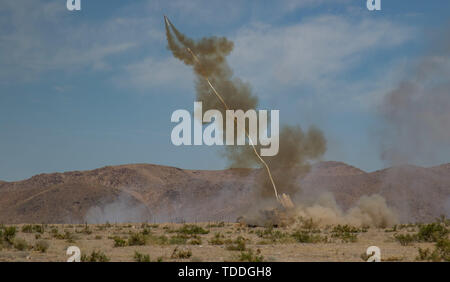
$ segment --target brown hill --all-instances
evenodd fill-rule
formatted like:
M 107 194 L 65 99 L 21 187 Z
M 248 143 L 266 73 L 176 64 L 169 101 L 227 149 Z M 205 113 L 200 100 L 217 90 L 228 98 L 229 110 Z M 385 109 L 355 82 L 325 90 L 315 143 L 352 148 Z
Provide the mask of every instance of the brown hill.
M 245 169 L 232 169 L 217 171 L 186 170 L 170 167 L 146 164 L 136 164 L 106 167 L 89 171 L 79 171 L 36 175 L 26 180 L 15 182 L 0 182 L 0 223 L 61 223 L 84 222 L 98 223 L 103 222 L 147 221 L 151 222 L 176 221 L 234 220 L 256 203 L 254 180 L 261 172 L 257 170 Z M 378 193 L 385 197 L 389 205 L 397 210 L 403 221 L 429 221 L 442 214 L 449 215 L 450 195 L 450 164 L 429 168 L 410 166 L 396 167 L 369 173 L 343 163 L 335 162 L 322 162 L 312 167 L 310 174 L 299 179 L 303 192 L 300 196 L 328 191 L 333 193 L 339 205 L 344 209 L 351 207 L 361 196 Z

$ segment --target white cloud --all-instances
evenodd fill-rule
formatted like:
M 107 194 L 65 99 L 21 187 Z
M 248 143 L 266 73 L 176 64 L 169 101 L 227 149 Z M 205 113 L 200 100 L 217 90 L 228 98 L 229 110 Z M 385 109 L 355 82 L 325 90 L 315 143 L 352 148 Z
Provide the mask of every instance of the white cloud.
M 0 70 L 0 82 L 35 79 L 49 70 L 74 71 L 85 70 L 101 71 L 113 68 L 121 78 L 118 85 L 145 90 L 158 86 L 177 87 L 181 89 L 188 87 L 192 90 L 193 77 L 190 69 L 174 59 L 161 58 L 160 50 L 166 45 L 163 27 L 161 18 L 153 15 L 168 11 L 179 16 L 177 20 L 188 25 L 192 22 L 218 25 L 241 18 L 245 14 L 251 13 L 251 20 L 261 18 L 266 12 L 260 13 L 258 2 L 228 1 L 194 2 L 178 1 L 150 1 L 145 5 L 130 4 L 129 11 L 144 10 L 146 16 L 118 16 L 101 20 L 97 23 L 78 21 L 66 12 L 64 5 L 39 1 L 12 1 L 1 7 L 0 12 L 6 13 L 8 19 L 0 19 L 0 56 L 3 66 Z M 350 95 L 355 102 L 371 102 L 360 91 L 368 89 L 367 93 L 381 93 L 380 86 L 387 87 L 373 82 L 373 78 L 366 76 L 350 85 L 342 78 L 346 73 L 359 66 L 365 57 L 380 49 L 400 45 L 411 37 L 411 29 L 387 20 L 355 19 L 327 15 L 309 18 L 290 25 L 278 26 L 256 23 L 242 28 L 231 38 L 235 43 L 235 49 L 228 60 L 237 75 L 249 81 L 260 96 L 295 92 L 300 88 L 311 89 L 324 99 L 332 95 L 337 101 L 339 95 Z M 282 5 L 272 5 L 273 17 L 279 17 L 294 10 L 323 4 L 330 1 L 294 0 L 285 0 Z M 115 55 L 122 55 L 120 63 L 111 64 L 109 58 Z M 225 8 L 228 13 L 218 13 Z
M 130 64 L 125 67 L 125 74 L 119 83 L 120 86 L 132 87 L 141 90 L 149 90 L 156 87 L 157 88 L 188 89 L 192 92 L 194 76 L 190 67 L 183 64 L 183 63 L 172 57 L 168 58 L 157 59 L 150 57 L 148 57 L 143 60 L 135 63 Z
M 19 1 L 10 1 L 0 8 L 0 12 L 5 15 L 6 20 L 0 21 L 5 23 L 0 29 L 0 60 L 3 66 L 0 70 L 0 83 L 35 80 L 40 78 L 45 72 L 53 70 L 73 72 L 83 70 L 92 70 L 96 71 L 109 69 L 111 65 L 107 62 L 110 56 L 127 53 L 134 47 L 144 44 L 151 46 L 151 42 L 163 42 L 163 31 L 155 25 L 156 19 L 150 18 L 124 18 L 118 17 L 105 19 L 98 22 L 83 20 L 67 11 L 64 3 L 36 1 Z
M 385 48 L 389 48 L 401 45 L 411 39 L 413 33 L 411 28 L 385 20 L 359 19 L 350 19 L 338 16 L 325 15 L 311 18 L 296 24 L 279 27 L 261 24 L 256 24 L 251 27 L 240 30 L 233 39 L 235 43 L 235 49 L 230 57 L 230 63 L 237 74 L 250 82 L 259 94 L 272 95 L 273 91 L 277 91 L 277 95 L 294 90 L 299 87 L 309 89 L 322 96 L 332 96 L 339 98 L 339 87 L 345 91 L 351 88 L 355 90 L 363 90 L 365 86 L 351 87 L 345 84 L 345 76 L 351 71 L 357 68 L 368 57 Z M 361 81 L 355 81 L 373 86 L 373 78 L 363 75 Z M 347 95 L 360 95 L 360 93 L 341 93 Z

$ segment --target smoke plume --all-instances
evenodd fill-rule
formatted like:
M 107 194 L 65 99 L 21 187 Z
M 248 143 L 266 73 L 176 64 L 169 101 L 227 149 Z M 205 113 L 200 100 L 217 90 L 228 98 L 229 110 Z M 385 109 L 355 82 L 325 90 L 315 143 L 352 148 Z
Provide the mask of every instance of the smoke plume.
M 187 65 L 192 65 L 196 76 L 196 86 L 197 100 L 202 101 L 205 110 L 214 109 L 221 110 L 225 114 L 222 103 L 213 93 L 205 78 L 209 79 L 214 87 L 223 97 L 231 110 L 241 110 L 256 109 L 258 105 L 258 99 L 252 92 L 250 86 L 234 76 L 226 60 L 233 48 L 233 43 L 224 37 L 209 37 L 194 41 L 181 34 L 167 19 L 166 24 L 166 30 L 168 45 L 174 56 L 182 61 Z M 314 127 L 309 128 L 305 133 L 300 126 L 291 126 L 285 125 L 280 127 L 279 140 L 279 151 L 277 155 L 263 158 L 270 168 L 279 193 L 285 193 L 291 195 L 297 195 L 297 200 L 301 194 L 299 177 L 306 175 L 310 169 L 310 162 L 318 159 L 326 152 L 326 140 L 322 132 Z M 325 224 L 334 224 L 343 223 L 384 227 L 396 223 L 396 216 L 387 206 L 385 201 L 380 195 L 362 196 L 354 207 L 344 212 L 337 205 L 331 193 L 326 193 L 309 205 L 299 201 L 294 211 L 296 217 L 306 217 Z M 261 211 L 262 205 L 266 208 L 273 206 L 273 187 L 268 175 L 261 171 L 260 177 L 256 178 L 256 191 L 262 198 L 258 199 L 259 205 L 249 209 L 245 221 L 255 220 L 261 225 L 267 224 L 267 219 Z M 251 146 L 226 146 L 224 155 L 232 167 L 253 167 L 261 164 Z M 189 51 L 188 47 L 198 58 L 198 63 Z M 258 152 L 261 145 L 257 145 Z
M 439 39 L 433 40 L 427 53 L 418 60 L 405 79 L 398 84 L 393 90 L 387 93 L 379 110 L 387 122 L 387 126 L 382 145 L 382 158 L 391 165 L 397 165 L 407 163 L 412 163 L 424 165 L 430 165 L 438 160 L 443 154 L 449 154 L 450 138 L 450 83 L 448 79 L 450 75 L 450 31 L 448 27 L 439 33 Z
M 337 204 L 332 193 L 323 193 L 315 203 L 311 205 L 299 205 L 297 208 L 297 214 L 304 218 L 312 218 L 318 225 L 349 224 L 355 226 L 373 226 L 383 228 L 397 223 L 398 221 L 396 214 L 388 207 L 384 198 L 377 194 L 366 196 L 362 196 L 357 202 L 355 206 L 344 212 Z
M 167 20 L 165 24 L 168 46 L 173 55 L 188 65 L 192 65 L 196 76 L 196 101 L 203 101 L 203 110 L 215 109 L 219 110 L 225 115 L 223 105 L 212 92 L 210 87 L 204 77 L 208 77 L 215 89 L 220 93 L 231 110 L 241 110 L 256 109 L 258 105 L 258 99 L 252 92 L 250 85 L 233 76 L 233 72 L 227 62 L 226 57 L 233 50 L 233 43 L 224 37 L 210 37 L 194 40 L 188 38 L 179 31 Z M 307 172 L 309 168 L 309 161 L 320 158 L 326 150 L 326 141 L 321 131 L 316 128 L 311 128 L 305 133 L 300 126 L 282 126 L 280 130 L 280 138 L 279 153 L 274 157 L 263 157 L 270 167 L 279 192 L 291 194 L 299 191 L 298 182 L 295 181 L 298 175 Z M 231 167 L 253 167 L 261 164 L 250 146 L 226 146 L 225 153 Z M 257 186 L 263 197 L 273 196 L 273 188 L 269 176 L 261 176 Z M 188 47 L 198 58 L 198 64 L 187 49 Z
M 149 220 L 150 216 L 150 212 L 148 208 L 143 204 L 139 202 L 128 194 L 126 193 L 120 193 L 115 201 L 102 203 L 100 205 L 92 207 L 87 211 L 84 217 L 84 222 L 91 224 L 118 223 L 141 222 L 145 222 Z

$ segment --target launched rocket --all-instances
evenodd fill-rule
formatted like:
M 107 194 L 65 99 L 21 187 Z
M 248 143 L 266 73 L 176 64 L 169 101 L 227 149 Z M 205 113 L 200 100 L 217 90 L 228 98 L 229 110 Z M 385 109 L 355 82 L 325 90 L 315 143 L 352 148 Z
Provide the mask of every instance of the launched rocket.
M 283 207 L 288 208 L 293 208 L 294 206 L 289 196 L 283 193 L 280 198 L 278 193 L 274 179 L 273 179 L 271 171 L 268 165 L 260 155 L 257 150 L 253 142 L 250 137 L 247 129 L 244 130 L 251 146 L 255 154 L 261 163 L 262 163 L 266 170 L 272 185 L 276 199 Z M 204 74 L 203 77 L 211 89 L 214 94 L 219 100 L 226 110 L 230 109 L 224 99 L 215 88 L 210 81 L 210 79 Z M 195 63 L 201 67 L 201 62 L 191 48 L 185 45 L 184 42 L 180 42 L 184 47 L 191 55 Z M 175 29 L 174 27 L 166 15 L 164 15 L 164 19 L 166 27 L 169 33 L 170 28 Z

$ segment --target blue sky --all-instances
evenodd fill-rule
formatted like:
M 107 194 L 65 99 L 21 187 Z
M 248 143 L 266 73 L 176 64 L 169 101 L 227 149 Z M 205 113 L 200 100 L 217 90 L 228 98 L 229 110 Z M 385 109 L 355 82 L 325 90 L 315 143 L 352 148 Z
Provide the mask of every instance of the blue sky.
M 226 36 L 235 42 L 235 48 L 228 60 L 236 75 L 251 84 L 263 109 L 279 109 L 282 122 L 307 127 L 314 124 L 323 130 L 328 141 L 328 150 L 323 159 L 342 161 L 371 172 L 389 166 L 380 156 L 380 131 L 385 125 L 377 110 L 384 96 L 402 80 L 413 62 L 424 52 L 430 34 L 447 24 L 450 16 L 450 1 L 382 1 L 382 11 L 369 12 L 364 1 L 338 0 L 232 1 L 117 1 L 81 0 L 82 11 L 67 11 L 65 0 L 4 0 L 0 5 L 0 179 L 9 181 L 23 179 L 39 173 L 91 169 L 103 166 L 131 163 L 153 163 L 192 169 L 223 169 L 228 164 L 220 155 L 221 147 L 193 146 L 176 147 L 170 143 L 170 133 L 174 125 L 169 120 L 175 109 L 192 110 L 195 97 L 193 75 L 190 69 L 172 57 L 166 47 L 163 18 L 165 13 L 181 31 L 194 38 L 213 35 Z M 450 153 L 448 149 L 432 161 L 416 162 L 417 166 L 450 162 Z

